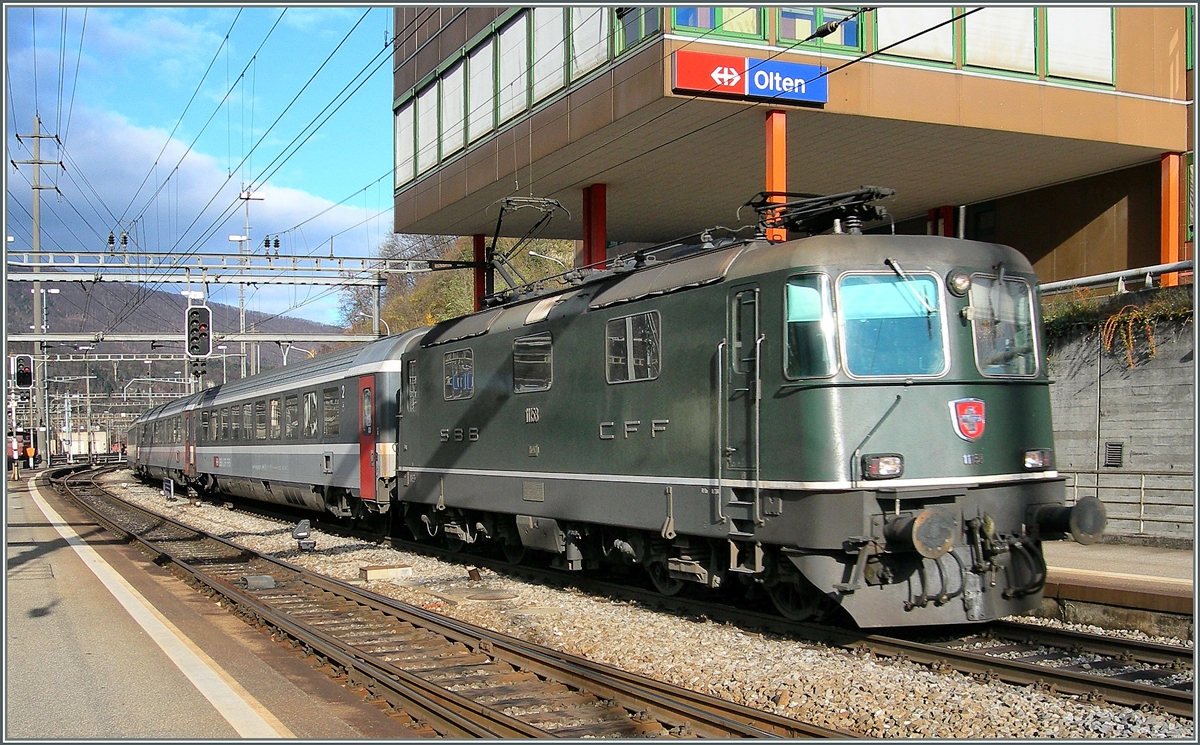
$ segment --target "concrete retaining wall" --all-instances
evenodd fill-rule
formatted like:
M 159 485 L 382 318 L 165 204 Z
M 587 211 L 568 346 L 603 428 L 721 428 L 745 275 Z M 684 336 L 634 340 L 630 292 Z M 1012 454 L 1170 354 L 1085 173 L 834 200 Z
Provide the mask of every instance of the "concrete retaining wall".
M 1193 533 L 1194 503 L 1194 435 L 1195 429 L 1193 325 L 1189 323 L 1155 323 L 1153 356 L 1145 327 L 1133 329 L 1133 350 L 1129 353 L 1121 337 L 1114 338 L 1110 350 L 1104 350 L 1100 331 L 1085 331 L 1052 344 L 1048 363 L 1052 384 L 1051 395 L 1058 469 L 1067 473 L 1069 490 L 1078 481 L 1077 496 L 1097 495 L 1108 505 L 1110 533 L 1190 537 Z

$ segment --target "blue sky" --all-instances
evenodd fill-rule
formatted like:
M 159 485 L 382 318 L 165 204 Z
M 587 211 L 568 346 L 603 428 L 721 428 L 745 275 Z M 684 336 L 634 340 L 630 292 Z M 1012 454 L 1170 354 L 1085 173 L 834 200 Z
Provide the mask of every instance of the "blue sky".
M 14 135 L 30 133 L 36 111 L 45 131 L 63 139 L 62 153 L 52 140 L 43 140 L 42 159 L 65 161 L 67 173 L 44 167 L 42 181 L 56 183 L 63 197 L 43 191 L 42 250 L 104 250 L 109 231 L 127 230 L 142 251 L 236 252 L 227 236 L 243 233 L 244 215 L 236 196 L 248 184 L 265 197 L 251 205 L 252 245 L 261 245 L 262 236 L 281 234 L 281 253 L 328 255 L 331 234 L 339 256 L 365 256 L 391 232 L 391 67 L 385 47 L 393 24 L 391 8 L 72 6 L 5 7 L 6 64 L 5 108 L 7 159 L 31 159 L 30 140 L 19 143 Z M 261 288 L 247 291 L 247 308 L 336 323 L 337 297 L 318 288 Z M 6 232 L 15 251 L 30 245 L 30 166 L 6 170 Z M 237 305 L 237 290 L 212 287 L 209 300 Z

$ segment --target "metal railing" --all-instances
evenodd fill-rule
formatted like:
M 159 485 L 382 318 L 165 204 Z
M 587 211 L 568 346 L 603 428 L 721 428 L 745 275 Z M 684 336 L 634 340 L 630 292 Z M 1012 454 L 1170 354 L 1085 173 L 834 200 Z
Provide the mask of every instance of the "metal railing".
M 52 467 L 62 465 L 66 465 L 70 463 L 81 464 L 89 462 L 89 456 L 86 454 L 78 454 L 70 456 L 64 453 L 51 455 L 49 461 L 48 465 Z M 90 461 L 93 464 L 118 464 L 126 462 L 126 456 L 121 453 L 92 453 Z
M 1172 524 L 1186 526 L 1187 534 L 1191 535 L 1194 524 L 1194 473 L 1181 471 L 1138 471 L 1108 469 L 1104 470 L 1060 470 L 1059 473 L 1067 478 L 1068 495 L 1072 503 L 1085 496 L 1094 496 L 1102 501 L 1109 510 L 1108 518 L 1110 523 L 1117 521 L 1137 523 L 1137 535 L 1162 534 L 1146 532 L 1147 524 Z

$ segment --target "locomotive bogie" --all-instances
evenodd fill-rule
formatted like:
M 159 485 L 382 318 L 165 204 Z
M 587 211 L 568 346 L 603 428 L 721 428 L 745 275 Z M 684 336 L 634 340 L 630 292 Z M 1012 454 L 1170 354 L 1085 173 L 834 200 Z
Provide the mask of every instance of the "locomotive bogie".
M 443 541 L 454 548 L 494 546 L 515 562 L 535 554 L 571 571 L 608 564 L 640 568 L 668 595 L 691 583 L 713 588 L 739 583 L 761 588 L 790 618 L 815 617 L 839 606 L 863 627 L 979 621 L 1035 607 L 1045 575 L 1038 541 L 1068 533 L 1092 541 L 1103 526 L 1102 506 L 1065 509 L 1063 483 L 1054 470 L 1048 385 L 1039 335 L 1035 274 L 1021 254 L 1004 246 L 921 236 L 824 235 L 776 245 L 745 242 L 665 262 L 601 273 L 573 288 L 498 307 L 215 389 L 154 411 L 138 425 L 145 444 L 134 463 L 147 476 L 177 478 L 202 489 L 319 510 L 352 520 L 379 517 L 419 539 Z M 228 438 L 225 410 L 241 412 L 254 431 Z

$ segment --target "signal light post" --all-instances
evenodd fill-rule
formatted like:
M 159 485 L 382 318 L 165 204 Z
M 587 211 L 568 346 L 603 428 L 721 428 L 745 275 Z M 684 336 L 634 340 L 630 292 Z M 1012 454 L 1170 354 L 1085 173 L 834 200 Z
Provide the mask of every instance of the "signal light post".
M 212 349 L 211 326 L 211 309 L 205 305 L 189 306 L 186 313 L 186 356 L 191 377 L 198 378 L 206 374 L 206 359 L 211 355 Z

